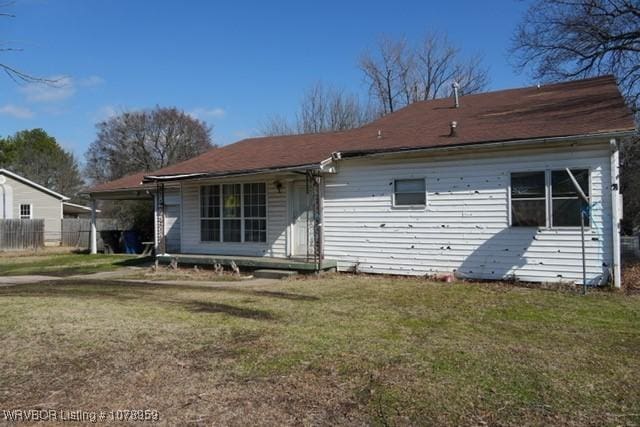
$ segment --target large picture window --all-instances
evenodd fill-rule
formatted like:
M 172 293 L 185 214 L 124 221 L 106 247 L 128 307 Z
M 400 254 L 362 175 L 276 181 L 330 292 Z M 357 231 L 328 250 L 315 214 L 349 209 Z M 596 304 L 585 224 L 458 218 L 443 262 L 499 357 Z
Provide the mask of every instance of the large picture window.
M 202 186 L 200 190 L 201 216 L 201 241 L 230 242 L 266 242 L 266 183 L 249 183 L 247 184 L 227 184 Z
M 580 214 L 584 202 L 580 199 L 571 179 L 566 170 L 524 172 L 511 173 L 511 226 L 532 226 L 571 227 L 580 226 Z M 570 169 L 584 193 L 589 197 L 589 169 Z M 584 224 L 589 225 L 588 218 Z

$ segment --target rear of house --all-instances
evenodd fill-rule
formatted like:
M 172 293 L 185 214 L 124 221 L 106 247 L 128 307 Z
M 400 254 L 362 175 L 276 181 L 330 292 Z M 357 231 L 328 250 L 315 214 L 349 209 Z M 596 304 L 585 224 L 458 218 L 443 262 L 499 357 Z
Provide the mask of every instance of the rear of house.
M 337 267 L 341 271 L 412 275 L 454 273 L 459 277 L 490 279 L 512 278 L 537 282 L 561 281 L 582 282 L 580 216 L 583 208 L 568 172 L 568 168 L 590 200 L 586 236 L 587 283 L 595 285 L 612 281 L 619 285 L 619 242 L 620 198 L 618 190 L 618 145 L 636 129 L 632 117 L 611 76 L 574 82 L 462 96 L 458 107 L 449 99 L 419 102 L 355 130 L 323 134 L 254 138 L 209 151 L 191 160 L 153 172 L 134 175 L 94 187 L 90 192 L 95 199 L 154 198 L 156 217 L 156 252 L 162 257 L 174 257 L 191 262 L 217 262 L 228 258 L 254 266 L 258 260 L 283 260 L 285 266 L 300 261 L 311 263 L 318 269 Z

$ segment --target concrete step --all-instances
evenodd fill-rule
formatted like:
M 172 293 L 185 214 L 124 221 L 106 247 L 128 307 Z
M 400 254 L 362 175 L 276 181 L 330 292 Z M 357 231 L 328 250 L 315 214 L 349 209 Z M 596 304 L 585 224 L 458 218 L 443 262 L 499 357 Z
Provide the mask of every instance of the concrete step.
M 294 276 L 298 274 L 296 271 L 286 270 L 264 269 L 254 270 L 252 274 L 256 278 L 282 279 Z

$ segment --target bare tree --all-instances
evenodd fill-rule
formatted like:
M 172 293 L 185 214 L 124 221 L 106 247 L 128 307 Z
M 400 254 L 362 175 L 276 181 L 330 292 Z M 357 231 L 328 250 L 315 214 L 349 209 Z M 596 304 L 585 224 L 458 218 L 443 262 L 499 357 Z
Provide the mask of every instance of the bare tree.
M 147 111 L 125 112 L 97 124 L 98 133 L 96 139 L 90 146 L 86 155 L 86 174 L 94 182 L 102 182 L 119 178 L 130 173 L 155 170 L 193 157 L 211 148 L 211 129 L 203 122 L 175 108 L 157 108 Z
M 640 118 L 640 3 L 636 0 L 537 0 L 528 10 L 513 36 L 511 52 L 515 57 L 517 70 L 530 70 L 534 78 L 544 81 L 570 80 L 605 74 L 613 74 L 629 104 L 636 114 L 636 119 Z M 640 205 L 640 188 L 636 171 L 640 170 L 640 151 L 636 148 L 639 141 L 637 137 L 624 142 L 621 152 L 623 161 L 621 188 L 625 195 L 624 226 L 627 232 L 640 228 L 640 217 L 637 210 Z
M 460 85 L 462 93 L 468 94 L 482 91 L 489 85 L 488 70 L 482 65 L 482 56 L 475 56 L 467 59 L 463 58 L 459 49 L 449 42 L 446 36 L 435 33 L 428 33 L 416 47 L 409 46 L 404 39 L 394 40 L 386 36 L 378 42 L 376 53 L 367 52 L 361 57 L 359 65 L 369 86 L 371 97 L 376 100 L 383 113 L 389 113 L 414 102 L 449 96 L 451 83 L 456 82 Z
M 57 80 L 46 79 L 41 77 L 37 77 L 20 70 L 4 62 L 0 62 L 0 70 L 5 72 L 4 73 L 16 83 L 41 83 L 53 85 L 57 84 Z M 10 19 L 15 18 L 14 14 L 7 12 L 3 12 L 1 11 L 6 10 L 15 3 L 12 1 L 0 1 L 0 17 Z M 4 53 L 21 51 L 22 49 L 11 46 L 5 42 L 0 42 L 0 53 Z
M 357 96 L 345 93 L 345 91 L 328 86 L 318 82 L 310 87 L 304 94 L 300 102 L 299 110 L 296 114 L 295 121 L 291 124 L 285 117 L 277 115 L 270 118 L 261 126 L 261 133 L 265 135 L 281 135 L 307 133 L 315 133 L 345 130 L 361 126 L 370 120 L 373 116 L 369 108 L 360 103 Z
M 361 69 L 370 85 L 370 93 L 376 100 L 384 113 L 394 112 L 398 104 L 408 104 L 412 93 L 411 75 L 414 68 L 414 52 L 409 49 L 405 39 L 395 40 L 385 36 L 379 39 L 376 53 L 367 52 L 361 56 L 359 64 Z
M 640 98 L 640 2 L 627 0 L 538 0 L 527 11 L 513 38 L 512 51 L 517 61 L 516 65 L 520 70 L 532 69 L 534 78 L 547 81 L 566 80 L 610 73 L 614 74 L 634 109 L 638 110 L 638 102 Z

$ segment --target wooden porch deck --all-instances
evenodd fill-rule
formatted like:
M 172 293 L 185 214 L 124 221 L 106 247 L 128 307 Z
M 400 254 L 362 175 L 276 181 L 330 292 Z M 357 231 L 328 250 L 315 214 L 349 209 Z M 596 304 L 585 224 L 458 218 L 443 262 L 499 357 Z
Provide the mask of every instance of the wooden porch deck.
M 313 260 L 309 261 L 293 258 L 258 257 L 227 255 L 179 254 L 161 254 L 156 257 L 160 263 L 170 263 L 173 258 L 177 259 L 178 264 L 197 265 L 209 265 L 220 264 L 226 266 L 230 265 L 233 260 L 239 268 L 263 269 L 292 270 L 303 272 L 311 272 L 315 271 L 317 267 Z M 321 271 L 335 270 L 337 267 L 337 261 L 333 260 L 322 260 L 320 267 Z

